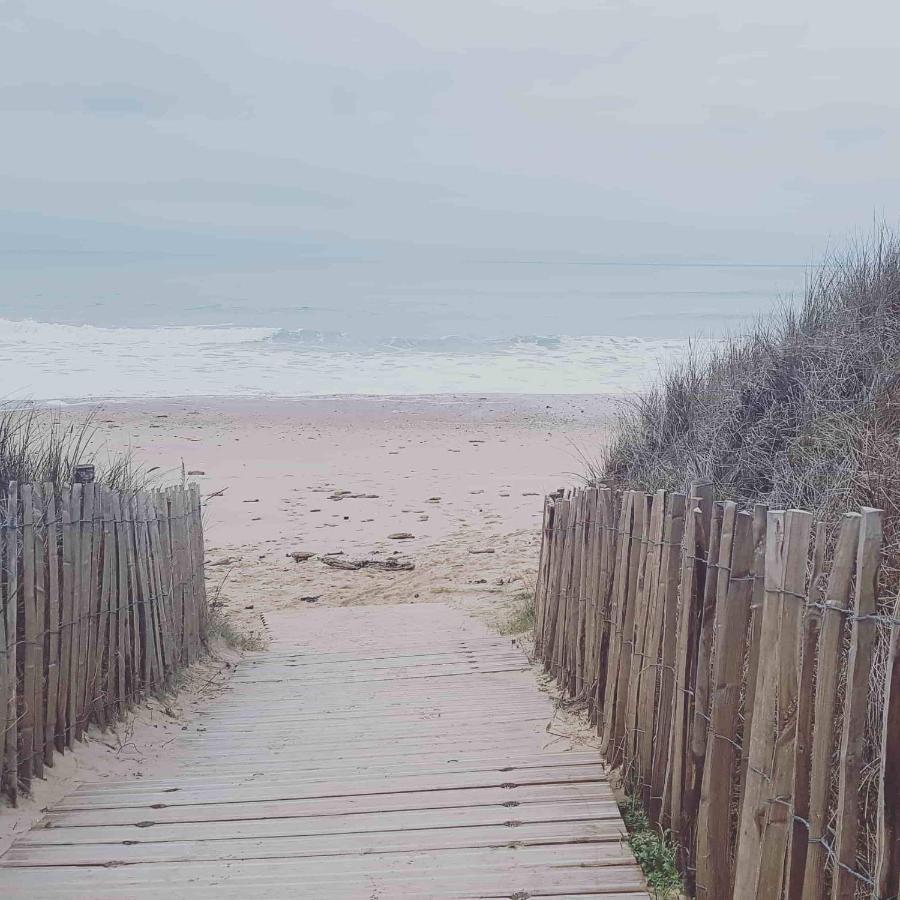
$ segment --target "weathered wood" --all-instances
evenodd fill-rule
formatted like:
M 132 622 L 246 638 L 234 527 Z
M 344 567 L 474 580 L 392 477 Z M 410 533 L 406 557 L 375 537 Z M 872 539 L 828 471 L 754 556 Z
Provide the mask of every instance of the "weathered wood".
M 119 716 L 123 714 L 128 702 L 128 686 L 131 680 L 130 669 L 131 652 L 129 624 L 129 590 L 128 547 L 127 525 L 123 518 L 121 499 L 118 494 L 113 494 L 113 510 L 116 538 L 116 551 L 118 567 L 117 574 L 116 619 L 116 672 L 115 715 Z
M 754 545 L 753 564 L 753 584 L 751 606 L 751 622 L 749 631 L 745 683 L 743 739 L 740 764 L 741 768 L 739 781 L 738 802 L 738 810 L 742 807 L 749 755 L 749 734 L 751 734 L 759 665 L 761 632 L 765 591 L 765 560 L 768 511 L 766 504 L 755 504 L 753 512 L 753 539 Z
M 681 814 L 688 823 L 696 823 L 702 780 L 702 770 L 705 759 L 709 708 L 709 693 L 719 568 L 721 557 L 720 549 L 725 509 L 721 503 L 714 503 L 709 520 L 709 531 L 703 533 L 700 550 L 706 550 L 700 558 L 702 577 L 702 601 L 698 625 L 691 698 L 692 708 L 689 723 L 688 747 L 685 752 L 685 771 Z M 694 846 L 693 838 L 684 841 L 685 849 L 690 853 Z M 728 521 L 732 524 L 734 513 L 732 505 Z M 730 553 L 730 523 L 727 548 Z
M 575 518 L 574 504 L 568 497 L 560 501 L 562 509 L 559 560 L 557 599 L 558 607 L 553 647 L 551 653 L 551 673 L 559 680 L 561 676 L 565 642 L 567 631 L 567 622 L 569 598 L 569 582 L 571 574 L 572 540 Z
M 731 838 L 729 824 L 732 799 L 731 787 L 738 755 L 737 732 L 744 645 L 749 621 L 752 592 L 751 568 L 753 552 L 752 517 L 746 513 L 738 513 L 730 522 L 727 509 L 723 534 L 729 529 L 729 536 L 720 542 L 723 548 L 730 544 L 731 556 L 726 562 L 729 574 L 725 595 L 718 598 L 713 671 L 711 690 L 711 708 L 697 825 L 696 890 L 698 897 L 715 898 L 731 896 L 733 876 Z
M 16 806 L 18 794 L 18 704 L 17 700 L 18 602 L 19 585 L 18 580 L 18 484 L 12 481 L 8 488 L 4 534 L 5 540 L 5 589 L 6 612 L 5 616 L 6 678 L 4 688 L 6 696 L 0 697 L 0 701 L 6 708 L 4 733 L 5 737 L 4 789 L 12 805 Z
M 652 822 L 662 822 L 665 787 L 673 709 L 673 693 L 675 689 L 676 641 L 678 634 L 678 588 L 681 563 L 680 554 L 683 537 L 685 516 L 685 495 L 675 493 L 669 496 L 665 531 L 663 537 L 663 555 L 660 567 L 660 604 L 662 612 L 662 641 L 660 655 L 659 696 L 657 716 L 653 732 L 652 750 L 653 754 L 649 803 L 649 813 Z M 668 827 L 668 815 L 663 825 Z
M 545 496 L 543 506 L 540 554 L 534 592 L 535 622 L 535 645 L 534 650 L 537 657 L 542 657 L 545 628 L 544 620 L 546 615 L 550 560 L 552 543 L 553 521 L 553 499 L 549 496 Z
M 87 674 L 91 617 L 92 588 L 91 581 L 91 561 L 93 553 L 93 518 L 95 487 L 93 483 L 72 486 L 82 488 L 81 512 L 79 518 L 79 551 L 77 559 L 76 606 L 77 659 L 73 660 L 73 675 L 75 686 L 73 716 L 73 729 L 75 738 L 81 740 L 86 726 L 85 717 L 87 682 Z
M 624 610 L 618 679 L 611 746 L 607 752 L 610 765 L 619 766 L 625 759 L 627 736 L 626 727 L 629 704 L 631 678 L 634 659 L 634 640 L 636 616 L 639 594 L 639 579 L 641 567 L 645 561 L 646 551 L 645 533 L 649 527 L 650 497 L 642 492 L 634 492 L 632 499 L 633 515 L 629 540 L 627 562 L 623 557 L 623 566 L 628 573 L 624 581 L 625 589 Z
M 609 656 L 613 625 L 612 610 L 612 597 L 616 547 L 616 498 L 611 490 L 601 490 L 599 496 L 599 510 L 598 533 L 600 541 L 600 556 L 597 580 L 598 622 L 598 631 L 596 653 L 596 684 L 594 696 L 595 709 L 593 718 L 599 732 L 609 670 Z
M 688 500 L 690 508 L 686 518 L 680 564 L 678 623 L 675 656 L 675 685 L 672 722 L 667 751 L 666 794 L 669 799 L 664 814 L 676 840 L 681 841 L 683 797 L 687 760 L 686 750 L 690 732 L 688 718 L 690 707 L 688 692 L 692 683 L 692 665 L 694 657 L 697 623 L 699 619 L 699 593 L 696 589 L 697 534 L 701 515 L 694 496 Z
M 35 578 L 34 583 L 36 622 L 35 669 L 36 675 L 34 687 L 33 704 L 35 718 L 33 736 L 33 770 L 35 777 L 43 778 L 44 772 L 46 698 L 46 658 L 48 637 L 47 630 L 46 510 L 42 486 L 36 485 L 33 490 L 34 544 L 34 564 Z
M 63 491 L 62 506 L 63 556 L 63 606 L 61 643 L 62 651 L 60 682 L 60 697 L 58 705 L 59 724 L 63 745 L 71 750 L 74 742 L 74 712 L 76 688 L 74 673 L 77 668 L 77 657 L 78 573 L 77 564 L 79 556 L 82 485 L 75 485 Z
M 653 508 L 659 507 L 657 528 L 651 528 L 651 546 L 648 550 L 648 558 L 645 582 L 649 581 L 647 592 L 646 622 L 640 660 L 640 677 L 637 696 L 636 733 L 636 769 L 643 787 L 643 801 L 645 808 L 650 809 L 651 797 L 652 763 L 655 728 L 657 687 L 659 682 L 662 632 L 665 609 L 664 604 L 665 584 L 660 577 L 664 558 L 665 536 L 671 527 L 671 511 L 666 491 L 659 491 L 654 495 Z
M 59 550 L 60 531 L 58 520 L 61 510 L 57 505 L 54 484 L 44 484 L 44 494 L 46 501 L 46 545 L 48 576 L 47 580 L 48 588 L 47 697 L 45 721 L 45 745 L 44 760 L 46 765 L 53 766 L 54 751 L 61 745 L 62 737 L 59 728 L 58 708 L 60 689 L 60 675 L 62 670 L 61 653 L 63 626 L 63 607 L 61 567 L 62 561 Z
M 644 881 L 621 834 L 623 828 L 606 772 L 596 751 L 568 753 L 547 746 L 545 726 L 554 704 L 523 677 L 527 658 L 460 612 L 431 603 L 425 607 L 310 610 L 321 649 L 307 641 L 290 654 L 282 644 L 263 656 L 243 660 L 230 690 L 214 701 L 209 735 L 193 728 L 179 736 L 176 771 L 154 780 L 126 779 L 82 786 L 49 812 L 47 824 L 19 842 L 0 863 L 0 880 L 17 892 L 44 896 L 135 896 L 147 885 L 180 896 L 215 887 L 220 893 L 224 861 L 232 893 L 231 873 L 238 867 L 259 895 L 368 896 L 374 883 L 387 896 L 578 896 L 583 894 L 640 898 Z M 442 665 L 472 666 L 473 646 L 486 663 L 458 679 L 402 677 L 412 667 L 427 673 Z M 519 663 L 506 674 L 493 672 L 489 658 L 518 653 Z M 391 663 L 383 680 L 355 680 L 358 673 Z M 314 713 L 323 708 L 340 711 L 342 722 Z M 290 765 L 267 765 L 281 757 L 281 748 L 290 751 Z M 466 712 L 475 709 L 474 724 L 466 724 Z M 298 660 L 305 671 L 295 678 Z
M 857 861 L 857 845 L 860 823 L 860 788 L 863 764 L 864 738 L 869 681 L 873 656 L 876 626 L 873 617 L 876 611 L 877 585 L 882 539 L 882 511 L 863 507 L 858 542 L 854 607 L 847 671 L 842 736 L 840 749 L 838 802 L 835 829 L 835 853 L 837 865 L 833 874 L 832 898 L 853 898 L 859 881 L 849 870 L 860 870 Z
M 578 603 L 578 620 L 576 628 L 575 649 L 575 660 L 572 686 L 576 697 L 586 698 L 585 680 L 590 678 L 592 663 L 592 619 L 594 608 L 593 599 L 590 595 L 594 560 L 592 553 L 594 547 L 596 504 L 596 489 L 588 488 L 583 493 L 579 572 L 577 593 Z
M 608 672 L 604 698 L 602 706 L 601 750 L 608 758 L 612 746 L 618 678 L 622 649 L 622 638 L 624 625 L 627 566 L 624 562 L 628 556 L 633 513 L 633 493 L 629 491 L 623 495 L 616 535 L 616 551 L 611 602 L 609 650 L 608 655 Z
M 860 517 L 859 513 L 848 513 L 842 518 L 833 556 L 832 564 L 824 599 L 823 618 L 819 644 L 814 707 L 814 725 L 811 758 L 809 811 L 810 829 L 802 897 L 806 900 L 817 900 L 824 895 L 828 858 L 823 843 L 828 817 L 828 802 L 834 745 L 834 727 L 840 668 L 840 655 L 843 642 L 859 533 Z
M 801 897 L 809 836 L 806 823 L 809 819 L 809 788 L 814 702 L 814 677 L 821 620 L 821 605 L 824 592 L 822 583 L 825 568 L 826 532 L 824 523 L 817 522 L 814 534 L 812 571 L 809 588 L 809 601 L 802 615 L 802 628 L 800 654 L 800 669 L 797 697 L 797 732 L 793 764 L 793 819 L 790 829 L 785 890 L 788 897 Z
M 644 650 L 652 600 L 651 595 L 655 590 L 655 580 L 653 574 L 662 531 L 664 499 L 664 492 L 661 502 L 658 495 L 647 498 L 649 514 L 644 518 L 644 526 L 640 538 L 640 554 L 636 578 L 637 586 L 634 598 L 634 624 L 629 643 L 630 657 L 630 674 L 627 686 L 623 742 L 623 768 L 637 791 L 641 790 L 643 781 L 639 766 L 639 698 L 641 681 L 645 665 L 645 655 Z
M 22 609 L 24 617 L 23 672 L 23 687 L 19 727 L 19 781 L 25 788 L 29 788 L 33 772 L 35 715 L 34 702 L 37 673 L 36 666 L 38 631 L 35 585 L 36 578 L 34 544 L 34 514 L 32 485 L 24 484 L 20 488 L 22 520 Z
M 794 745 L 796 736 L 796 708 L 801 610 L 805 600 L 807 559 L 811 521 L 811 514 L 798 510 L 770 512 L 768 518 L 766 560 L 766 589 L 761 630 L 761 646 L 773 650 L 761 654 L 751 733 L 748 772 L 739 823 L 734 896 L 738 898 L 775 897 L 781 895 L 792 805 L 791 801 Z
M 88 607 L 86 668 L 82 718 L 85 728 L 92 720 L 96 704 L 97 680 L 97 659 L 103 652 L 98 652 L 99 632 L 101 616 L 102 589 L 100 566 L 103 548 L 101 492 L 97 485 L 92 485 L 92 498 L 89 518 L 85 523 L 90 531 L 89 582 L 87 593 L 87 603 Z
M 900 779 L 900 628 L 897 621 L 900 617 L 900 596 L 893 609 L 893 621 L 890 626 L 890 640 L 884 689 L 881 753 L 882 766 L 879 781 L 878 818 L 876 835 L 877 853 L 875 872 L 875 890 L 878 896 L 885 897 L 897 894 L 900 889 Z

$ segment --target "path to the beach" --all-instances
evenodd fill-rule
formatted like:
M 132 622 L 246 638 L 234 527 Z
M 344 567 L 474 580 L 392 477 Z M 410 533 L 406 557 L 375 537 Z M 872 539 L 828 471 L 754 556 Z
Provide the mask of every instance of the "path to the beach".
M 417 898 L 646 897 L 640 871 L 622 838 L 624 827 L 597 752 L 570 751 L 546 729 L 553 712 L 552 700 L 539 692 L 524 653 L 461 612 L 438 603 L 395 606 L 312 609 L 282 628 L 274 622 L 272 648 L 241 661 L 228 689 L 171 746 L 178 767 L 173 777 L 85 784 L 54 808 L 0 860 L 3 897 L 201 897 Z

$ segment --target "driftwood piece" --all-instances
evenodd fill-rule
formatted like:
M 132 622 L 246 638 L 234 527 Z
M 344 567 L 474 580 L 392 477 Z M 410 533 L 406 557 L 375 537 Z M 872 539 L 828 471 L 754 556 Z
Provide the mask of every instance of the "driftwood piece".
M 412 571 L 416 565 L 411 561 L 390 557 L 384 560 L 370 558 L 353 560 L 340 558 L 332 556 L 323 556 L 319 558 L 322 563 L 331 568 L 346 570 L 357 570 L 368 568 L 383 571 Z

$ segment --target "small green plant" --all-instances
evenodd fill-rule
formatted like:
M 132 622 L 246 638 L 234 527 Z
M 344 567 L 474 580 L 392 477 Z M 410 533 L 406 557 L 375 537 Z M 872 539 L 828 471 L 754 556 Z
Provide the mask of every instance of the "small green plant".
M 535 618 L 534 595 L 529 591 L 520 591 L 513 597 L 515 605 L 507 617 L 500 625 L 498 629 L 503 635 L 515 635 L 533 630 Z
M 254 651 L 266 649 L 266 641 L 262 632 L 238 630 L 219 604 L 211 604 L 207 625 L 207 637 L 211 640 L 220 640 L 229 647 L 241 651 Z
M 639 801 L 635 796 L 628 796 L 620 806 L 624 822 L 628 831 L 627 842 L 633 853 L 645 876 L 651 895 L 658 900 L 675 900 L 682 895 L 683 889 L 681 878 L 676 863 L 676 849 L 668 833 L 652 825 Z

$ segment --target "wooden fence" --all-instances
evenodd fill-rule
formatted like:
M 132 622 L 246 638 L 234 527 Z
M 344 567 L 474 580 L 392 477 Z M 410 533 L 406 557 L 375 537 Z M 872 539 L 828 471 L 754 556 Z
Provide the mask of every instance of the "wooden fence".
M 167 688 L 175 672 L 198 657 L 205 632 L 206 606 L 200 497 L 196 486 L 127 495 L 91 484 L 66 486 L 11 484 L 2 500 L 0 548 L 0 784 L 14 804 L 18 793 L 54 762 L 54 754 L 70 750 L 91 723 L 106 726 L 147 693 Z
M 877 605 L 877 583 L 882 539 L 880 510 L 847 513 L 832 531 L 803 511 L 740 510 L 734 502 L 713 502 L 710 485 L 697 482 L 683 495 L 588 488 L 547 497 L 535 607 L 535 651 L 564 691 L 585 701 L 609 764 L 619 768 L 629 791 L 641 799 L 651 821 L 672 832 L 689 892 L 703 898 L 897 897 L 900 876 L 900 662 L 897 611 Z

